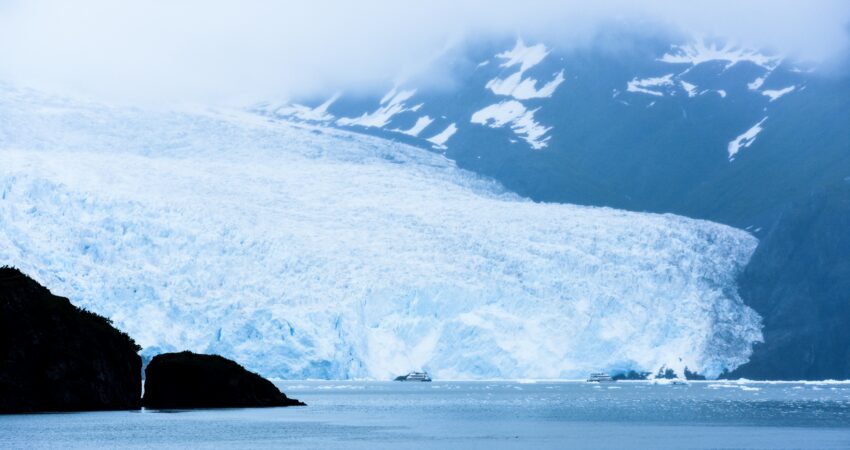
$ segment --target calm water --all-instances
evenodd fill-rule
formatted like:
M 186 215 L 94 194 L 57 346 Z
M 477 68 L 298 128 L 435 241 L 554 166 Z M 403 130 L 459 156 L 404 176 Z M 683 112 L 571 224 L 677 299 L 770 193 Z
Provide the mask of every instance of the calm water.
M 687 386 L 654 385 L 642 382 L 621 382 L 601 386 L 580 382 L 537 383 L 493 382 L 444 382 L 422 383 L 372 382 L 278 382 L 284 392 L 308 403 L 309 407 L 297 408 L 116 412 L 0 416 L 0 448 L 347 448 L 486 448 L 599 448 L 603 449 L 648 448 L 656 449 L 745 448 L 783 449 L 850 448 L 850 383 L 791 384 L 695 382 Z

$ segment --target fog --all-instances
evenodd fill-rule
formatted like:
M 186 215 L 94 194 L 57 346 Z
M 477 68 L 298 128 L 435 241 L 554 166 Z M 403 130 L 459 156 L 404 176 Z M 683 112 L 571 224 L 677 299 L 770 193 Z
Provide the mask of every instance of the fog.
M 491 0 L 407 2 L 376 0 L 354 2 L 315 0 L 310 2 L 234 1 L 134 1 L 84 0 L 78 1 L 0 0 L 0 81 L 130 103 L 157 104 L 179 102 L 228 104 L 320 94 L 349 89 L 370 90 L 434 68 L 429 64 L 446 51 L 472 39 L 517 35 L 562 47 L 592 45 L 601 27 L 618 24 L 649 32 L 662 30 L 689 35 L 723 37 L 752 46 L 767 47 L 792 57 L 830 65 L 847 53 L 850 1 L 647 1 L 636 7 L 632 1 L 511 1 Z

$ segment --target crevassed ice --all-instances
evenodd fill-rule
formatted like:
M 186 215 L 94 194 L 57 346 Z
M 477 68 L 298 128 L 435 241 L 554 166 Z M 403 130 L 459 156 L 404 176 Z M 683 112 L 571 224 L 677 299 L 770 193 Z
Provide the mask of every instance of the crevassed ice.
M 498 185 L 461 170 L 441 156 L 415 148 L 336 130 L 268 122 L 247 114 L 223 111 L 152 113 L 56 99 L 4 87 L 0 97 L 0 261 L 17 266 L 77 304 L 110 317 L 149 351 L 186 349 L 224 354 L 267 376 L 294 378 L 385 378 L 414 369 L 427 369 L 437 378 L 532 378 L 581 377 L 592 371 L 619 368 L 655 370 L 663 365 L 714 374 L 745 362 L 760 335 L 760 319 L 737 296 L 733 278 L 749 259 L 757 241 L 745 232 L 722 225 L 679 217 L 527 201 L 502 191 Z

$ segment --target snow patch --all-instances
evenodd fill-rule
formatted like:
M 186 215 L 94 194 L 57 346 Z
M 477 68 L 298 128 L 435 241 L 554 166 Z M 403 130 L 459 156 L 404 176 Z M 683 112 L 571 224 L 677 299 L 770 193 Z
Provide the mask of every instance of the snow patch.
M 497 54 L 496 57 L 505 60 L 499 67 L 508 68 L 518 65 L 520 66 L 519 71 L 523 73 L 541 62 L 549 53 L 545 45 L 539 44 L 532 46 L 526 46 L 521 38 L 518 38 L 513 49 Z
M 471 118 L 472 123 L 488 126 L 492 128 L 500 128 L 508 125 L 514 133 L 525 140 L 535 150 L 545 148 L 550 137 L 543 137 L 551 128 L 544 127 L 535 121 L 534 114 L 537 110 L 528 110 L 521 102 L 510 100 L 488 106 L 474 113 Z
M 334 116 L 328 112 L 328 108 L 341 96 L 341 93 L 336 93 L 321 104 L 313 108 L 299 104 L 288 104 L 277 108 L 270 111 L 271 114 L 278 117 L 286 117 L 294 119 L 307 121 L 328 122 L 333 120 Z
M 524 100 L 551 97 L 565 79 L 563 69 L 553 75 L 553 79 L 538 88 L 538 80 L 530 77 L 524 77 L 526 71 L 538 64 L 550 53 L 542 43 L 530 47 L 525 45 L 522 39 L 518 39 L 513 49 L 496 55 L 498 59 L 506 60 L 499 67 L 508 68 L 519 66 L 518 71 L 505 78 L 496 77 L 486 83 L 485 88 L 491 90 L 494 94 L 514 98 L 511 100 L 488 106 L 474 113 L 471 118 L 471 122 L 497 128 L 510 124 L 511 129 L 534 149 L 545 148 L 549 137 L 543 137 L 551 128 L 543 127 L 534 120 L 535 110 L 529 110 L 517 100 Z
M 546 98 L 551 97 L 557 88 L 565 79 L 563 70 L 553 75 L 553 79 L 537 89 L 537 79 L 524 77 L 526 71 L 538 64 L 550 53 L 543 44 L 527 47 L 521 39 L 517 39 L 514 49 L 495 55 L 499 59 L 507 60 L 499 67 L 508 68 L 519 65 L 518 71 L 505 78 L 496 77 L 487 82 L 485 87 L 497 95 L 512 97 L 519 100 L 525 100 L 535 98 Z
M 426 115 L 418 118 L 416 122 L 410 129 L 406 130 L 402 130 L 396 129 L 392 131 L 394 131 L 416 137 L 429 125 L 435 120 Z
M 735 155 L 740 151 L 740 149 L 749 147 L 755 140 L 757 136 L 762 130 L 762 124 L 766 121 L 767 117 L 764 118 L 745 132 L 733 140 L 728 145 L 728 156 L 730 161 L 734 160 Z
M 636 78 L 633 79 L 627 83 L 627 91 L 631 92 L 647 94 L 657 96 L 664 96 L 663 92 L 648 89 L 646 88 L 655 87 L 672 86 L 673 84 L 672 78 L 674 74 L 668 74 L 661 77 L 656 77 L 640 79 Z
M 747 84 L 749 90 L 757 90 L 762 86 L 766 79 L 767 75 L 763 76 L 755 79 L 754 81 Z
M 564 71 L 562 70 L 554 75 L 553 79 L 537 90 L 537 80 L 533 78 L 523 78 L 523 72 L 517 72 L 504 79 L 496 78 L 490 80 L 485 86 L 497 95 L 513 97 L 514 99 L 524 100 L 536 98 L 547 98 L 552 96 L 557 88 L 564 80 Z
M 436 147 L 440 149 L 446 149 L 445 143 L 458 131 L 455 123 L 451 123 L 446 129 L 436 135 L 426 140 L 430 142 Z
M 715 43 L 706 45 L 705 40 L 699 40 L 686 45 L 674 45 L 671 52 L 665 54 L 658 60 L 666 63 L 698 65 L 706 62 L 715 61 L 726 62 L 725 70 L 741 62 L 748 61 L 769 70 L 775 69 L 782 61 L 782 57 L 765 55 L 755 50 L 748 49 L 728 43 L 720 46 Z
M 685 80 L 680 80 L 680 83 L 683 89 L 687 92 L 689 98 L 690 97 L 694 97 L 698 94 L 696 85 L 683 81 Z
M 421 105 L 417 105 L 412 108 L 407 108 L 404 102 L 410 99 L 415 93 L 417 89 L 397 91 L 394 87 L 381 99 L 379 108 L 371 113 L 363 113 L 360 117 L 352 118 L 341 118 L 336 121 L 337 124 L 343 126 L 356 126 L 382 128 L 388 124 L 394 115 L 407 111 L 413 111 L 418 110 Z
M 785 95 L 795 90 L 796 86 L 790 86 L 785 88 L 777 90 L 766 90 L 762 91 L 762 95 L 769 97 L 771 103 L 772 102 Z

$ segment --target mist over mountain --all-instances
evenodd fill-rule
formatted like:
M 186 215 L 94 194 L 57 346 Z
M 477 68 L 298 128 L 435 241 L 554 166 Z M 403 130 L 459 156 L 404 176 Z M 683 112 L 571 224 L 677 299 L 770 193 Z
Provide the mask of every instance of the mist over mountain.
M 338 90 L 376 94 L 387 85 L 417 78 L 447 89 L 459 81 L 434 61 L 472 41 L 520 37 L 561 49 L 588 49 L 602 42 L 607 49 L 631 51 L 632 40 L 609 39 L 611 29 L 627 28 L 644 34 L 680 37 L 720 37 L 752 47 L 779 52 L 792 58 L 831 64 L 847 55 L 850 6 L 842 0 L 795 1 L 781 0 L 679 2 L 672 0 L 651 0 L 638 3 L 625 0 L 587 1 L 536 0 L 527 2 L 470 0 L 460 2 L 445 0 L 400 5 L 388 0 L 367 0 L 354 3 L 320 0 L 296 6 L 259 0 L 235 2 L 194 0 L 115 3 L 107 0 L 84 0 L 71 3 L 54 0 L 4 0 L 0 7 L 0 79 L 42 89 L 72 92 L 106 101 L 158 107 L 182 103 L 239 105 L 266 100 L 298 100 L 308 95 L 328 97 Z

